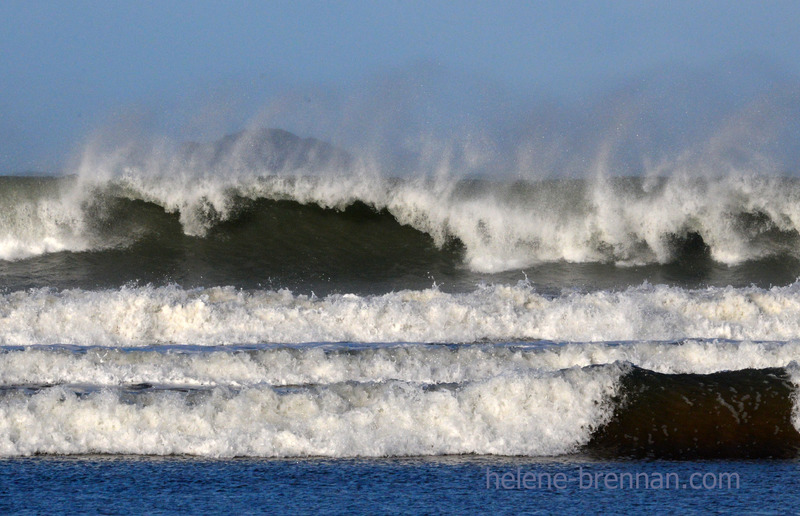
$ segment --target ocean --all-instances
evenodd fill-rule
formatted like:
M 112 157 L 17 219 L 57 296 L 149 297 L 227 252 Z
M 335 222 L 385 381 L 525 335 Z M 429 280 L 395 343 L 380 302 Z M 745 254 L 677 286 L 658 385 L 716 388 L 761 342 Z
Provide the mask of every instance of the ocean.
M 0 509 L 6 512 L 432 512 L 650 512 L 655 510 L 783 513 L 796 507 L 800 442 L 800 282 L 800 179 L 747 171 L 526 179 L 497 176 L 460 177 L 445 173 L 388 175 L 327 143 L 274 129 L 238 133 L 213 142 L 127 152 L 86 152 L 73 173 L 55 177 L 0 177 Z

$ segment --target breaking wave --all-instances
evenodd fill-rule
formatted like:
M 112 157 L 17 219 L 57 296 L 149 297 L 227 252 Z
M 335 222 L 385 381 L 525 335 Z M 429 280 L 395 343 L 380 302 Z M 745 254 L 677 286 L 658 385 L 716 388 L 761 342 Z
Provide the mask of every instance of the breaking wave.
M 288 457 L 309 456 L 353 457 L 477 454 L 547 456 L 581 452 L 605 456 L 708 457 L 794 457 L 800 445 L 795 404 L 797 366 L 789 357 L 796 356 L 797 344 L 692 341 L 677 343 L 463 345 L 435 346 L 422 344 L 386 346 L 327 345 L 222 349 L 160 348 L 130 350 L 96 347 L 3 348 L 0 402 L 0 455 L 63 454 L 113 454 Z M 655 361 L 661 373 L 642 368 Z
M 90 251 L 128 247 L 147 238 L 176 231 L 181 235 L 203 239 L 230 235 L 229 247 L 219 250 L 233 255 L 248 244 L 236 231 L 247 226 L 257 243 L 279 233 L 267 249 L 299 259 L 310 254 L 311 243 L 319 240 L 320 251 L 367 247 L 401 249 L 410 241 L 419 248 L 410 250 L 424 263 L 431 253 L 459 251 L 457 259 L 470 270 L 487 273 L 518 269 L 549 262 L 610 263 L 621 265 L 663 264 L 683 259 L 709 259 L 728 266 L 768 257 L 797 256 L 800 215 L 800 181 L 744 170 L 672 170 L 666 175 L 626 178 L 557 179 L 516 181 L 465 179 L 446 173 L 394 178 L 317 141 L 309 142 L 280 131 L 269 131 L 206 147 L 190 147 L 182 153 L 150 151 L 145 157 L 87 153 L 76 176 L 61 179 L 3 178 L 0 185 L 0 260 L 16 260 L 61 251 Z M 375 224 L 376 230 L 360 236 L 354 230 L 366 219 Z M 369 242 L 378 233 L 383 237 L 378 244 Z M 294 248 L 283 248 L 289 240 L 296 243 Z

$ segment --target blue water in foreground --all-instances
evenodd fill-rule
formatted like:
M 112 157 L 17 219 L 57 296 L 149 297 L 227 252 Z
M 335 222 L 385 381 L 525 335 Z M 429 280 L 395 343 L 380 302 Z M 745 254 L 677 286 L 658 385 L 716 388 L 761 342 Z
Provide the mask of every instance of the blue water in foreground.
M 191 458 L 117 457 L 39 457 L 0 460 L 0 513 L 91 513 L 114 514 L 138 513 L 157 514 L 181 513 L 274 514 L 399 514 L 474 513 L 517 514 L 656 513 L 736 513 L 783 514 L 800 508 L 800 461 L 594 461 L 586 457 L 571 457 L 540 460 L 488 457 L 449 457 L 390 459 L 215 460 Z M 644 480 L 657 484 L 657 477 L 678 479 L 680 487 L 644 488 Z M 614 474 L 632 473 L 640 479 L 638 488 L 630 483 L 631 476 L 615 480 Z M 554 484 L 547 488 L 548 477 Z

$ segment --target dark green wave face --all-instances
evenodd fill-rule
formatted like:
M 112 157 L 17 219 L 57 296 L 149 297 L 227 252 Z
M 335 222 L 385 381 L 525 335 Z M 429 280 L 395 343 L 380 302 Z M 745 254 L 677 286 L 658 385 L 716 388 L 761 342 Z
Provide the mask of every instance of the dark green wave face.
M 204 237 L 185 235 L 177 215 L 166 213 L 160 207 L 140 201 L 113 199 L 103 208 L 104 214 L 95 222 L 94 235 L 112 241 L 122 236 L 137 235 L 135 243 L 115 246 L 109 249 L 80 252 L 59 252 L 17 261 L 0 261 L 0 282 L 11 288 L 50 286 L 57 288 L 80 287 L 110 287 L 132 282 L 161 284 L 176 283 L 185 286 L 233 285 L 248 288 L 258 287 L 291 288 L 318 292 L 341 290 L 388 290 L 429 286 L 438 277 L 460 279 L 460 250 L 457 244 L 438 249 L 428 235 L 399 224 L 387 213 L 374 212 L 360 203 L 340 212 L 286 201 L 243 201 L 235 217 L 212 227 Z
M 660 374 L 637 367 L 622 378 L 619 392 L 614 398 L 614 412 L 611 420 L 596 432 L 588 446 L 591 452 L 601 456 L 620 457 L 644 457 L 677 459 L 720 458 L 794 458 L 800 450 L 800 434 L 792 423 L 796 387 L 787 371 L 780 369 L 748 369 L 703 375 L 693 374 Z

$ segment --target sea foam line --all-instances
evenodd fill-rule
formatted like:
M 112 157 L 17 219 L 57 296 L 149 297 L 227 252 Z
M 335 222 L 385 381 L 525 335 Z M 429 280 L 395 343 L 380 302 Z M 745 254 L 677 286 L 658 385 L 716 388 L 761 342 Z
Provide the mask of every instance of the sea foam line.
M 800 284 L 764 289 L 753 287 L 686 290 L 678 287 L 644 285 L 620 291 L 572 292 L 553 297 L 541 295 L 529 284 L 482 286 L 469 293 L 446 293 L 435 288 L 418 291 L 403 291 L 374 296 L 332 295 L 322 298 L 268 290 L 243 291 L 232 287 L 185 289 L 175 286 L 126 287 L 104 291 L 36 289 L 0 294 L 0 345 L 65 344 L 119 346 L 142 346 L 168 344 L 215 345 L 259 343 L 356 342 L 460 342 L 525 340 L 582 341 L 678 340 L 688 338 L 785 341 L 800 337 Z
M 149 348 L 66 347 L 32 346 L 3 349 L 0 361 L 0 386 L 69 384 L 108 387 L 151 384 L 191 388 L 225 386 L 237 388 L 256 386 L 326 385 L 347 382 L 361 383 L 398 381 L 416 384 L 461 384 L 509 374 L 544 374 L 572 368 L 626 363 L 655 372 L 669 374 L 683 373 L 706 374 L 729 370 L 788 367 L 800 357 L 800 341 L 772 342 L 689 340 L 681 342 L 572 343 L 484 344 L 456 345 L 402 344 L 362 347 L 343 345 L 268 346 L 245 349 L 239 347 Z

